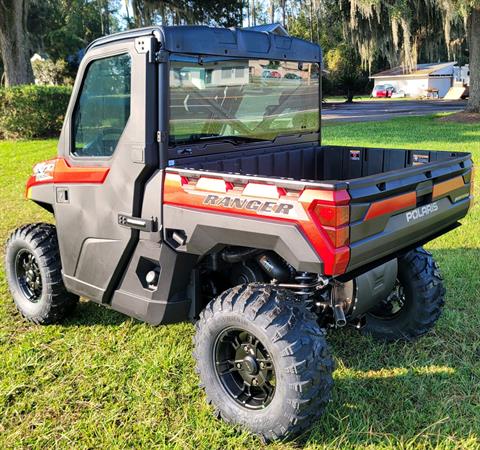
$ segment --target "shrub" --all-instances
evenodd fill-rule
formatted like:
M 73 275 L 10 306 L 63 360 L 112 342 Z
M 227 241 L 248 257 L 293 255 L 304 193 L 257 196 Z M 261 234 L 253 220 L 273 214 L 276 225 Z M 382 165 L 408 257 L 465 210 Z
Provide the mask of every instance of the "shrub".
M 72 85 L 73 81 L 68 72 L 68 65 L 66 61 L 62 60 L 55 61 L 48 59 L 46 60 L 36 60 L 32 62 L 33 71 L 36 83 L 42 85 Z
M 25 139 L 57 136 L 60 132 L 71 92 L 71 87 L 65 86 L 48 86 L 26 85 L 4 88 L 0 88 L 0 137 L 8 139 Z

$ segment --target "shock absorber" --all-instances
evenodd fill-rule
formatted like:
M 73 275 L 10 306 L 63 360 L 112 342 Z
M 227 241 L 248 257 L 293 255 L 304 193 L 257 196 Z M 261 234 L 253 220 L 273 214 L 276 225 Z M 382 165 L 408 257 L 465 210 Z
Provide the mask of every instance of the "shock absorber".
M 306 272 L 297 272 L 294 278 L 297 283 L 298 287 L 295 291 L 295 295 L 300 299 L 306 304 L 308 308 L 312 308 L 316 288 L 315 284 L 317 280 L 317 275 L 312 273 Z
M 276 279 L 272 280 L 272 284 L 276 285 L 279 287 L 291 290 L 296 295 L 299 300 L 301 300 L 310 308 L 314 307 L 315 296 L 317 292 L 322 290 L 329 285 L 329 279 L 325 276 L 314 273 L 306 272 L 295 272 L 292 267 L 292 274 L 295 281 L 294 283 L 279 283 Z

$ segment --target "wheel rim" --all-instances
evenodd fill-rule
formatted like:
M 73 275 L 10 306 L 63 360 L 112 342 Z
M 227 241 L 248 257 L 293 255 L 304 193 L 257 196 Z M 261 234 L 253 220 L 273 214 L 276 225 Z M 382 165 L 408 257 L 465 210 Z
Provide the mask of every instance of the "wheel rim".
M 26 249 L 22 249 L 17 253 L 15 263 L 15 274 L 18 286 L 26 299 L 33 303 L 37 303 L 40 299 L 42 294 L 42 281 L 40 269 L 37 261 L 32 252 Z
M 274 397 L 276 380 L 274 364 L 269 353 L 259 339 L 251 333 L 238 328 L 228 328 L 218 335 L 214 348 L 214 358 L 216 374 L 225 390 L 234 401 L 243 407 L 249 409 L 262 409 L 268 406 Z
M 369 314 L 377 318 L 384 320 L 388 320 L 398 316 L 403 310 L 407 302 L 404 288 L 398 279 L 397 280 L 392 291 L 387 298 L 370 311 Z

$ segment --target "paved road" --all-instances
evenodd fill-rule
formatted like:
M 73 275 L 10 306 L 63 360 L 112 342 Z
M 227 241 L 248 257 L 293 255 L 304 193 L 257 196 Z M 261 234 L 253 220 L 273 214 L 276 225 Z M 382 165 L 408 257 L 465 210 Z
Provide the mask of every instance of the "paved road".
M 322 119 L 326 121 L 355 122 L 375 121 L 386 120 L 401 116 L 416 116 L 429 115 L 442 112 L 455 112 L 463 110 L 467 102 L 462 100 L 456 101 L 449 101 L 437 100 L 429 101 L 392 100 L 388 101 L 374 101 L 358 102 L 351 104 L 335 103 L 323 105 Z

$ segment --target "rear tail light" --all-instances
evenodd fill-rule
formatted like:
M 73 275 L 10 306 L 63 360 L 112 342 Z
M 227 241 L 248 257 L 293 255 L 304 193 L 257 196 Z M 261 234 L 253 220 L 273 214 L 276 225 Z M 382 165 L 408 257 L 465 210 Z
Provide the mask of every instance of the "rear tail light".
M 333 247 L 337 248 L 346 247 L 349 243 L 349 235 L 350 209 L 349 205 L 350 197 L 346 190 L 332 191 L 309 189 L 305 189 L 299 197 L 299 201 L 303 203 L 316 227 L 324 232 Z
M 314 201 L 310 208 L 311 215 L 317 226 L 325 232 L 334 248 L 339 248 L 349 244 L 349 225 L 350 213 L 348 205 L 337 205 L 333 203 L 322 201 Z
M 313 213 L 320 223 L 322 225 L 328 227 L 332 227 L 336 228 L 349 223 L 349 205 L 343 205 L 338 206 L 328 203 L 320 202 L 316 202 L 313 206 Z
M 299 197 L 299 201 L 304 207 L 309 217 L 309 222 L 306 228 L 308 232 L 309 239 L 323 260 L 325 274 L 334 275 L 345 273 L 350 257 L 349 239 L 350 235 L 350 196 L 346 190 L 332 191 L 313 189 L 305 189 Z
M 326 227 L 322 227 L 328 236 L 332 244 L 336 248 L 338 248 L 349 245 L 349 233 L 350 231 L 348 225 L 343 227 L 338 228 Z

